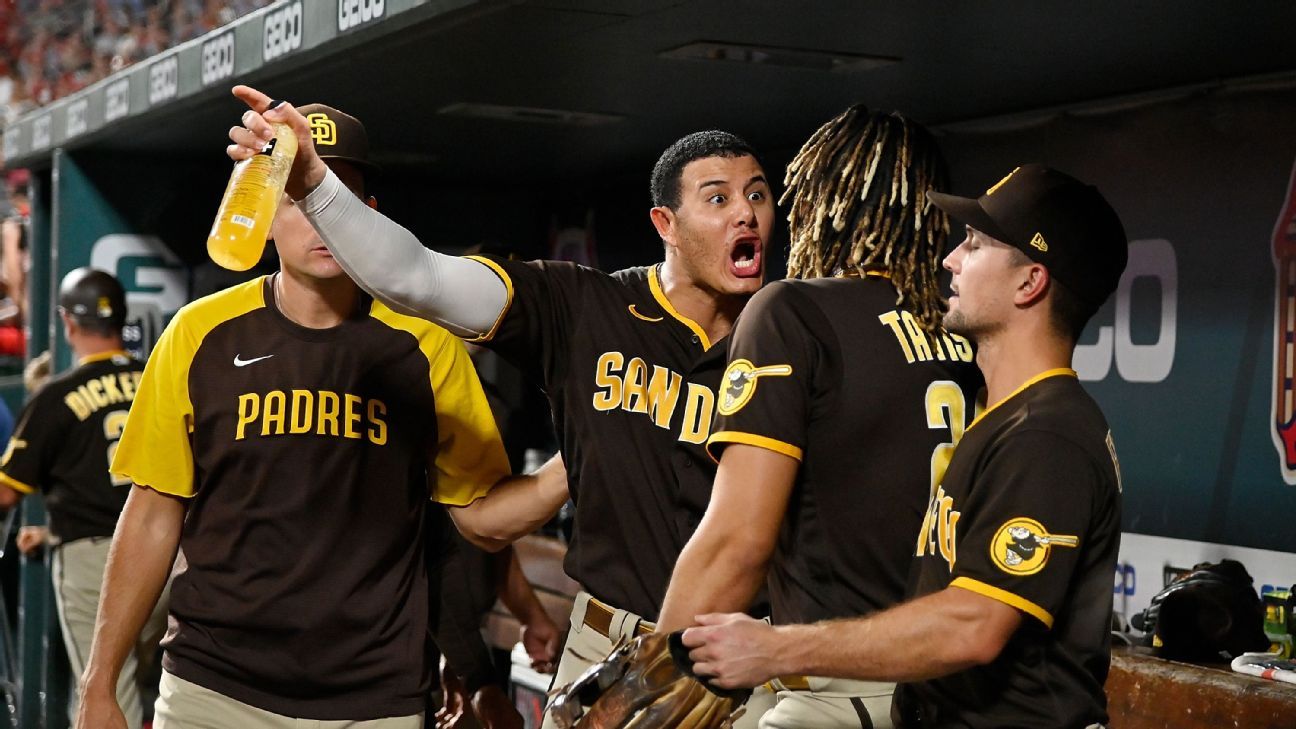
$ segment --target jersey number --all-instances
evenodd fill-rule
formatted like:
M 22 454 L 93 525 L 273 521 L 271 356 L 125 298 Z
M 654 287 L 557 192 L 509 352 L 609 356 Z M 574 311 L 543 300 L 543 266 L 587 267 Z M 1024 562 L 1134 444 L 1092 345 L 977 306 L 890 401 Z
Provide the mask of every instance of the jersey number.
M 116 410 L 106 414 L 103 421 L 104 435 L 108 442 L 106 453 L 108 464 L 110 469 L 122 433 L 128 416 L 128 410 Z M 110 482 L 115 486 L 125 486 L 131 484 L 131 479 L 112 475 L 110 471 Z
M 930 485 L 929 498 L 934 497 L 938 488 L 942 481 L 956 447 L 964 433 L 966 420 L 966 401 L 962 390 L 955 382 L 945 380 L 932 382 L 927 389 L 925 403 L 928 427 L 932 429 L 949 428 L 950 439 L 937 445 L 933 451 L 930 462 Z

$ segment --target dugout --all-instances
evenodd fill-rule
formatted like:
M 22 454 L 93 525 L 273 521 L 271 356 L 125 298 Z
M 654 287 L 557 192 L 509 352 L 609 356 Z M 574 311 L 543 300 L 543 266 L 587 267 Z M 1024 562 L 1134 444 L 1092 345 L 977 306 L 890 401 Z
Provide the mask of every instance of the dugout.
M 1228 556 L 1243 560 L 1262 585 L 1296 582 L 1296 443 L 1290 349 L 1295 328 L 1296 205 L 1290 188 L 1296 151 L 1296 8 L 1289 3 L 1070 3 L 707 2 L 703 0 L 284 0 L 25 116 L 4 131 L 6 164 L 34 169 L 31 352 L 54 345 L 59 369 L 68 365 L 51 306 L 51 286 L 68 270 L 88 263 L 116 272 L 129 290 L 134 340 L 144 352 L 175 309 L 208 285 L 203 242 L 230 168 L 223 152 L 226 131 L 242 111 L 227 89 L 240 81 L 298 103 L 321 100 L 363 119 L 385 173 L 375 186 L 381 208 L 433 246 L 452 252 L 480 244 L 514 247 L 525 258 L 562 253 L 609 270 L 656 260 L 660 248 L 646 219 L 648 170 L 662 147 L 684 133 L 709 126 L 735 131 L 764 152 L 772 178 L 816 126 L 853 101 L 903 112 L 934 127 L 951 162 L 955 192 L 973 195 L 1023 161 L 1045 161 L 1100 186 L 1122 215 L 1132 242 L 1130 268 L 1117 294 L 1091 324 L 1077 353 L 1077 370 L 1107 412 L 1123 464 L 1126 535 L 1114 588 L 1116 610 L 1127 617 L 1161 588 L 1163 570 Z M 50 624 L 44 567 L 32 562 L 26 569 L 22 661 L 24 726 L 59 726 L 58 671 L 46 669 L 41 644 Z M 784 238 L 776 234 L 770 275 L 779 275 Z

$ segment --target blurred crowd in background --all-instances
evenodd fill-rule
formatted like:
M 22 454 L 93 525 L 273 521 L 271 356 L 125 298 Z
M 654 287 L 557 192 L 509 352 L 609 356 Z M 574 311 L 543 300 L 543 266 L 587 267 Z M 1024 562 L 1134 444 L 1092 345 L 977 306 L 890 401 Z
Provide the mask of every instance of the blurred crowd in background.
M 272 0 L 0 0 L 0 128 L 8 125 L 24 113 L 79 90 L 123 68 L 206 33 L 266 4 Z

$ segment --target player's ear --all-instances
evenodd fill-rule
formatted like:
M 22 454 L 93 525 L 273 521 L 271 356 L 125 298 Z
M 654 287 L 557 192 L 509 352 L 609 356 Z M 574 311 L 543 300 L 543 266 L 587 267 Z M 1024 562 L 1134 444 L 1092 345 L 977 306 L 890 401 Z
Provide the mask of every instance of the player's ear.
M 650 209 L 650 218 L 661 239 L 669 245 L 674 245 L 675 241 L 674 227 L 675 221 L 675 212 L 666 206 L 657 206 Z
M 1029 306 L 1042 299 L 1047 291 L 1051 280 L 1048 271 L 1043 265 L 1035 263 L 1022 268 L 1022 276 L 1013 301 L 1019 306 Z

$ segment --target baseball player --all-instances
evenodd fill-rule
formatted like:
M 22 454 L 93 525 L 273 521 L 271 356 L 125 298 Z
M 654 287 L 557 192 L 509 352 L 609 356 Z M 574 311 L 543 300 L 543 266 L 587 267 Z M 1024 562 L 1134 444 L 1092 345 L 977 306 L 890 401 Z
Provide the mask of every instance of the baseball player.
M 271 226 L 281 270 L 190 303 L 173 318 L 150 357 L 112 466 L 115 474 L 134 482 L 113 542 L 78 726 L 120 726 L 120 716 L 110 692 L 126 648 L 179 550 L 155 727 L 289 727 L 304 719 L 333 726 L 421 727 L 430 669 L 423 647 L 429 622 L 423 524 L 430 491 L 469 537 L 500 545 L 518 536 L 497 524 L 530 524 L 527 509 L 547 511 L 565 498 L 565 479 L 540 476 L 501 481 L 509 471 L 497 430 L 462 342 L 444 330 L 376 303 L 347 278 L 294 203 L 281 204 Z M 312 105 L 301 109 L 311 125 L 329 133 L 328 162 L 347 195 L 363 200 L 368 144 L 361 122 L 328 106 Z
M 673 563 L 709 499 L 712 470 L 705 452 L 724 356 L 723 342 L 744 303 L 761 286 L 763 252 L 772 227 L 774 207 L 765 173 L 749 145 L 725 132 L 701 132 L 679 140 L 664 152 L 653 170 L 651 219 L 665 246 L 661 264 L 610 274 L 568 263 L 448 257 L 428 250 L 412 235 L 339 192 L 339 180 L 320 163 L 305 138 L 287 185 L 344 269 L 368 291 L 397 310 L 427 317 L 472 341 L 491 347 L 542 385 L 549 398 L 576 509 L 574 531 L 564 566 L 583 587 L 572 611 L 571 629 L 554 684 L 565 685 L 621 640 L 653 628 Z M 244 119 L 260 134 L 268 120 L 303 123 L 287 108 Z M 265 112 L 269 98 L 253 89 L 236 86 L 235 93 L 257 112 Z
M 66 339 L 78 361 L 74 368 L 52 379 L 26 405 L 0 464 L 0 506 L 11 508 L 25 495 L 41 491 L 48 511 L 52 577 L 61 630 L 72 671 L 79 676 L 89 655 L 103 574 L 111 539 L 130 485 L 110 475 L 108 468 L 139 385 L 144 365 L 124 352 L 121 333 L 126 316 L 125 290 L 111 274 L 90 268 L 77 268 L 66 275 L 60 284 L 58 305 Z M 130 727 L 139 727 L 143 719 L 139 681 L 142 666 L 155 665 L 155 652 L 166 626 L 166 596 L 142 606 L 141 625 L 122 637 L 124 665 L 113 690 Z
M 933 193 L 930 200 L 967 225 L 967 237 L 945 260 L 954 292 L 943 324 L 977 343 L 976 361 L 987 380 L 989 408 L 967 429 L 929 505 L 917 536 L 914 599 L 880 614 L 859 619 L 772 628 L 737 615 L 709 615 L 683 636 L 699 671 L 723 686 L 750 685 L 787 672 L 906 682 L 897 692 L 897 708 L 906 727 L 1098 727 L 1107 720 L 1103 687 L 1110 661 L 1111 577 L 1120 543 L 1120 475 L 1113 442 L 1103 415 L 1070 368 L 1075 342 L 1090 317 L 1115 289 L 1127 262 L 1127 242 L 1119 218 L 1095 188 L 1041 164 L 1020 167 L 975 200 Z
M 801 623 L 865 615 L 897 604 L 903 597 L 913 543 L 925 506 L 972 412 L 981 381 L 968 340 L 939 328 L 944 305 L 937 277 L 948 234 L 948 218 L 930 203 L 930 193 L 946 183 L 945 163 L 931 135 L 911 120 L 855 106 L 819 128 L 788 167 L 784 200 L 791 198 L 789 280 L 768 285 L 752 299 L 735 328 L 709 446 L 719 465 L 711 505 L 675 568 L 660 624 L 663 631 L 691 626 L 698 614 L 743 609 L 768 574 L 774 623 Z M 894 684 L 787 675 L 776 684 L 778 703 L 760 722 L 768 728 L 888 727 Z

